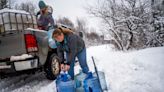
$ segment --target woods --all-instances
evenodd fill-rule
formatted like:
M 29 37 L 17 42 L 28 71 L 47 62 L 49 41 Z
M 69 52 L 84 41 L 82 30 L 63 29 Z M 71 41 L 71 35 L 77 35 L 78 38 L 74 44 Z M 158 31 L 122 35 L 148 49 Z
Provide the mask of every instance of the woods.
M 143 0 L 145 1 L 139 0 L 122 0 L 118 1 L 114 0 L 97 0 L 97 5 L 93 6 L 88 6 L 88 8 L 87 9 L 90 14 L 95 16 L 96 17 L 101 18 L 102 22 L 105 27 L 106 31 L 108 31 L 108 34 L 110 34 L 114 43 L 115 47 L 119 50 L 121 50 L 138 49 L 150 47 L 164 46 L 164 38 L 163 33 L 164 35 L 163 28 L 163 10 L 164 4 L 160 2 L 156 2 L 153 0 L 152 1 L 148 0 Z

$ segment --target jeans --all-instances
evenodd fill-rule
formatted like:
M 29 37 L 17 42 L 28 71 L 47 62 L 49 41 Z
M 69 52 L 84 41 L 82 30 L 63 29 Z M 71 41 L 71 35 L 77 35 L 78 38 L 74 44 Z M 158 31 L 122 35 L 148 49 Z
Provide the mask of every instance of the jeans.
M 72 79 L 74 79 L 74 72 L 75 58 L 77 57 L 81 68 L 82 68 L 83 73 L 86 73 L 87 74 L 89 70 L 87 63 L 86 54 L 86 48 L 84 48 L 81 52 L 77 53 L 78 54 L 74 57 L 73 58 L 72 62 L 71 62 L 69 71 L 68 72 Z M 68 53 L 66 53 L 66 57 L 68 57 Z

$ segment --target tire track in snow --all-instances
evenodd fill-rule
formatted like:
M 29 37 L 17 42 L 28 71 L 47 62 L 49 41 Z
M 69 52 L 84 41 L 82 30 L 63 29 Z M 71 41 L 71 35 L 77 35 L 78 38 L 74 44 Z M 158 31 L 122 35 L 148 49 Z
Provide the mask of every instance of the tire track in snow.
M 19 76 L 9 78 L 2 80 L 1 79 L 0 88 L 1 89 L 0 92 L 5 92 L 6 88 L 7 90 L 9 86 L 13 86 L 12 85 L 17 83 L 21 80 L 27 77 L 27 75 L 20 75 L 22 76 L 17 77 Z
M 30 92 L 29 91 L 34 89 L 32 88 L 38 88 L 38 89 L 42 87 L 43 86 L 44 86 L 50 82 L 50 81 L 45 78 L 47 77 L 45 77 L 43 72 L 39 73 L 37 73 L 33 75 L 32 74 L 30 75 L 25 74 L 25 75 L 18 76 L 4 79 L 0 80 L 0 92 L 13 92 L 11 91 L 16 92 L 18 91 L 16 90 L 23 89 L 22 91 L 19 92 L 24 92 L 23 90 L 25 89 L 22 88 L 26 88 L 26 92 Z M 39 83 L 39 87 L 38 85 Z

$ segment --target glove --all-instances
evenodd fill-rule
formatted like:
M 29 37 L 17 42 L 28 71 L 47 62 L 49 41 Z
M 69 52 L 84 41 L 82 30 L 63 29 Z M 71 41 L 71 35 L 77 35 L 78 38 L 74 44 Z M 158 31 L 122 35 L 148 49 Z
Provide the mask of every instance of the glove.
M 70 67 L 71 66 L 66 64 L 65 67 L 65 71 L 69 71 Z
M 70 65 L 66 64 L 62 64 L 60 65 L 61 71 L 69 71 L 70 67 Z
M 60 66 L 61 71 L 65 71 L 65 66 L 66 65 L 62 64 Z

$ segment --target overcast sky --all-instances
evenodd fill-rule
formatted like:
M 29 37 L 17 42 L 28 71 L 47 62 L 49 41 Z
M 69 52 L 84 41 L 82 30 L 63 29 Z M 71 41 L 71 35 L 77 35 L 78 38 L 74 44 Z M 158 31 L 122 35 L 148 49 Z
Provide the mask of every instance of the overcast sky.
M 88 14 L 84 7 L 88 6 L 86 5 L 88 4 L 92 4 L 93 6 L 96 0 L 42 0 L 45 1 L 46 4 L 52 6 L 54 11 L 53 10 L 53 15 L 54 19 L 61 17 L 67 17 L 73 21 L 75 24 L 75 22 L 77 18 L 81 18 L 85 20 L 86 21 L 88 26 L 90 27 L 94 27 L 94 28 L 98 29 L 98 24 L 99 26 L 98 20 L 94 17 Z M 24 2 L 30 1 L 36 4 L 38 8 L 38 4 L 39 0 L 15 0 L 20 2 L 19 3 L 21 2 L 19 1 Z

